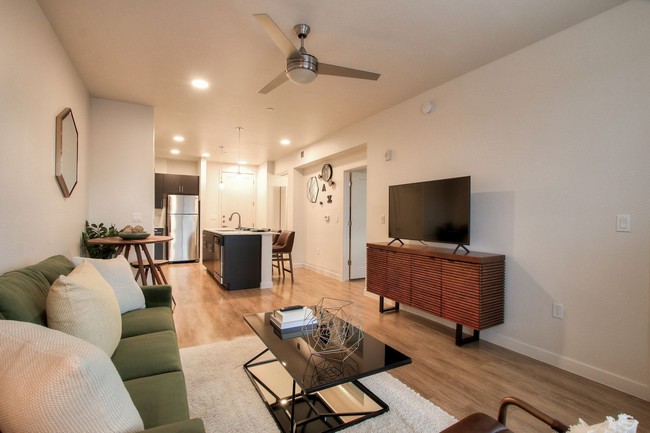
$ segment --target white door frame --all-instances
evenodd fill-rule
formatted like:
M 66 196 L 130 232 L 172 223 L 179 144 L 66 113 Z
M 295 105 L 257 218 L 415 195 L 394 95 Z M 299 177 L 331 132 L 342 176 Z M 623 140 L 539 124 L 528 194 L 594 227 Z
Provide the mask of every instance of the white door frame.
M 343 249 L 342 276 L 343 281 L 350 281 L 350 268 L 349 264 L 350 256 L 350 225 L 351 203 L 351 173 L 363 169 L 367 169 L 366 165 L 361 166 L 355 167 L 344 171 L 343 175 L 344 177 L 343 217 L 342 234 L 343 239 L 342 246 Z

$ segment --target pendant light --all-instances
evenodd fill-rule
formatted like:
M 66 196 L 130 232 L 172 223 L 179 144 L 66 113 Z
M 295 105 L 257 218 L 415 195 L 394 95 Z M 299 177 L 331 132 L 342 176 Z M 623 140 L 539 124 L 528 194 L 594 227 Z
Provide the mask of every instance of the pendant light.
M 237 176 L 241 178 L 241 163 L 240 165 L 241 159 L 241 132 L 243 128 L 243 127 L 238 126 L 240 127 L 235 128 L 238 130 L 238 169 Z
M 220 170 L 220 176 L 219 189 L 222 190 L 225 188 L 225 185 L 223 181 L 223 146 L 219 146 L 221 153 L 221 160 L 222 166 Z

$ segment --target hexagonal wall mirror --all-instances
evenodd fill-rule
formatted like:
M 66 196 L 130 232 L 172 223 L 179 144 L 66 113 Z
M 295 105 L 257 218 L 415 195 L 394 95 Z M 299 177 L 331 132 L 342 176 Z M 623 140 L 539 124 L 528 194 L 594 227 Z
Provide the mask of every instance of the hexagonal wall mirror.
M 318 179 L 314 176 L 313 176 L 308 180 L 307 187 L 307 197 L 310 202 L 315 203 L 317 199 L 319 190 Z
M 65 108 L 56 116 L 56 125 L 55 176 L 64 197 L 69 197 L 77 184 L 78 176 L 78 132 L 71 108 Z

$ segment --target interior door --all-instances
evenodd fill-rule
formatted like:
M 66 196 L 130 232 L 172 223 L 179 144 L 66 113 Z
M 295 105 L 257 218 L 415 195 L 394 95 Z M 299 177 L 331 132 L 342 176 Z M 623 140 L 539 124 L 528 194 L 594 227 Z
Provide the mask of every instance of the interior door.
M 241 216 L 241 226 L 246 227 L 255 227 L 255 186 L 253 174 L 235 173 L 231 173 L 223 172 L 222 177 L 224 188 L 220 190 L 221 198 L 221 204 L 222 226 L 227 227 L 237 227 L 238 219 L 235 214 L 230 222 L 229 219 L 233 212 L 238 212 Z
M 366 268 L 366 205 L 367 175 L 365 171 L 356 171 L 351 172 L 350 191 L 350 231 L 349 235 L 350 255 L 350 279 L 354 279 L 365 278 Z

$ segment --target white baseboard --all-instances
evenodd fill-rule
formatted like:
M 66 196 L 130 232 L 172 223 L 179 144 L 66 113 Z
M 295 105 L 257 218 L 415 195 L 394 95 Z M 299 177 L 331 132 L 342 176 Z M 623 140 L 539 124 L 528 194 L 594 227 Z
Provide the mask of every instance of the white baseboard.
M 486 330 L 481 332 L 481 339 L 561 369 L 645 400 L 650 402 L 650 385 L 639 383 L 624 377 L 570 358 L 543 349 L 515 339 L 498 334 L 495 330 Z M 408 306 L 400 306 L 400 308 L 411 313 L 443 325 L 456 328 L 447 321 Z M 364 295 L 378 300 L 379 296 L 366 291 Z
M 337 280 L 339 281 L 343 281 L 343 278 L 341 274 L 335 273 L 315 266 L 307 264 L 302 264 L 304 268 Z
M 546 350 L 515 339 L 492 332 L 485 331 L 480 337 L 484 340 L 556 367 L 602 384 L 645 400 L 650 400 L 650 386 L 640 383 L 619 375 L 568 357 L 555 353 Z

